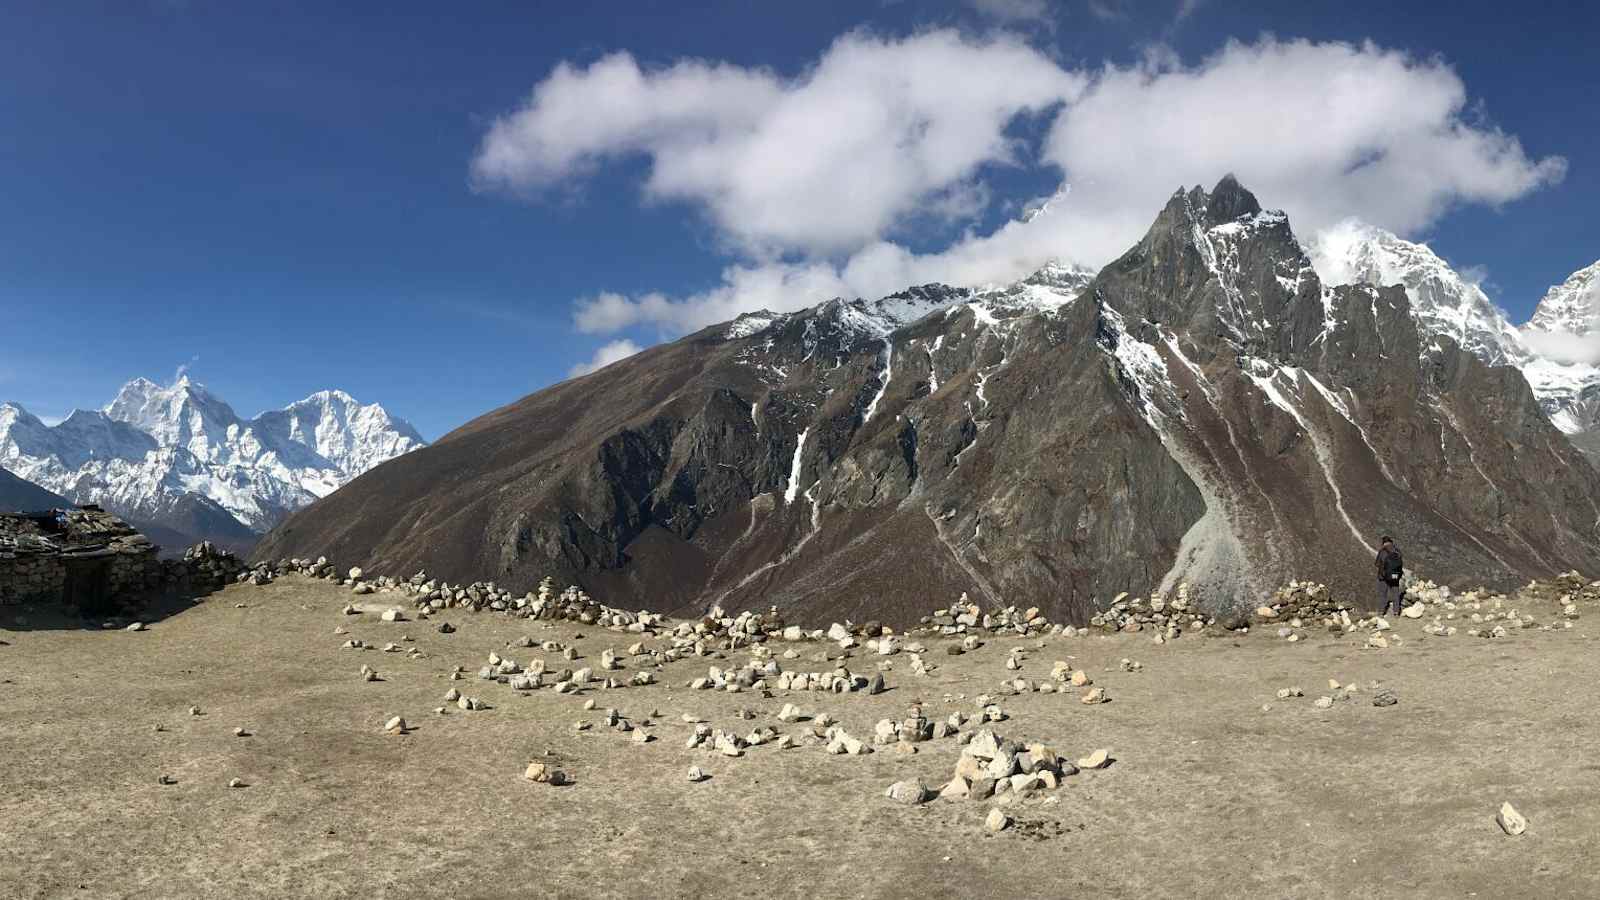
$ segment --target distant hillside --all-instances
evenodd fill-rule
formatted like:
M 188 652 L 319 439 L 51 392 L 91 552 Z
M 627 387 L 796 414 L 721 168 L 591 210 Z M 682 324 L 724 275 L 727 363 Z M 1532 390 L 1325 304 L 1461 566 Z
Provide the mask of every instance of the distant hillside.
M 55 508 L 69 508 L 75 505 L 71 501 L 20 477 L 0 467 L 0 512 L 37 511 Z

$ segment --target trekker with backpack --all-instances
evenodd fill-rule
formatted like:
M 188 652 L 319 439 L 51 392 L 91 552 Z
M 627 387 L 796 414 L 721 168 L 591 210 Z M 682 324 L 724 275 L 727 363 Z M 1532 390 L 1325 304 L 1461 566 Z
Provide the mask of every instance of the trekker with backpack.
M 1403 593 L 1401 582 L 1404 571 L 1402 555 L 1390 536 L 1384 535 L 1375 562 L 1379 585 L 1378 595 L 1380 607 L 1379 615 L 1388 615 L 1392 604 L 1394 614 L 1398 615 L 1402 612 Z

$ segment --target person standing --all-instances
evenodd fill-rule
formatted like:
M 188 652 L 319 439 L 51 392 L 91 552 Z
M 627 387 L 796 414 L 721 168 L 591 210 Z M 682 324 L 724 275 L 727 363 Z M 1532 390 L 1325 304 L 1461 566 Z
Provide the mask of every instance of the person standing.
M 1401 582 L 1404 571 L 1402 556 L 1391 537 L 1386 535 L 1381 538 L 1380 547 L 1375 560 L 1379 587 L 1378 594 L 1381 615 L 1388 616 L 1392 605 L 1395 616 L 1402 612 L 1403 593 Z

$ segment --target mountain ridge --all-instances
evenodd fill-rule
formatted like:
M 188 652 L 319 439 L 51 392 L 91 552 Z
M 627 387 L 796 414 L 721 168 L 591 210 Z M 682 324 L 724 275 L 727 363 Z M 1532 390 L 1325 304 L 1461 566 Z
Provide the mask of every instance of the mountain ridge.
M 925 285 L 928 310 L 901 324 L 888 322 L 893 303 L 835 300 L 795 313 L 721 323 L 490 412 L 290 517 L 262 542 L 261 556 L 328 555 L 379 570 L 531 587 L 546 574 L 578 584 L 608 602 L 690 610 L 777 606 L 798 616 L 910 621 L 959 594 L 1044 608 L 1055 618 L 1084 619 L 1121 592 L 1169 592 L 1184 583 L 1212 610 L 1246 607 L 1280 582 L 1315 577 L 1361 596 L 1371 592 L 1370 553 L 1380 531 L 1397 531 L 1433 575 L 1502 584 L 1599 561 L 1600 477 L 1548 422 L 1518 370 L 1485 365 L 1450 338 L 1420 333 L 1403 286 L 1324 285 L 1281 211 L 1267 210 L 1230 175 L 1213 188 L 1176 191 L 1142 240 L 1078 289 L 1049 287 L 1049 276 L 988 291 Z

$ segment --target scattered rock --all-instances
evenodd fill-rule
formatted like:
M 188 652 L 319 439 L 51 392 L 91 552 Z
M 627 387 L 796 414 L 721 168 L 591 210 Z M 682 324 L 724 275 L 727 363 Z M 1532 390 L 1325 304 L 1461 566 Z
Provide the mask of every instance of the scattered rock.
M 569 776 L 561 770 L 552 767 L 542 762 L 531 762 L 524 771 L 524 778 L 534 783 L 545 783 L 555 786 L 567 785 L 571 783 Z
M 1103 748 L 1093 751 L 1088 757 L 1080 758 L 1077 762 L 1078 769 L 1100 769 L 1109 764 L 1111 758 L 1109 749 Z
M 699 766 L 692 766 L 688 768 L 687 776 L 687 780 L 692 783 L 697 783 L 707 780 L 711 777 Z
M 1504 802 L 1496 816 L 1496 822 L 1508 836 L 1517 836 L 1526 832 L 1527 824 L 1526 818 L 1521 814 L 1508 802 Z
M 908 805 L 917 805 L 927 802 L 935 795 L 919 779 L 896 782 L 885 791 L 885 796 L 896 802 Z
M 1386 707 L 1398 704 L 1398 696 L 1394 690 L 1387 688 L 1382 688 L 1374 694 L 1371 702 L 1374 707 Z
M 996 833 L 1000 832 L 1010 827 L 1014 821 L 999 808 L 992 808 L 985 820 L 985 827 L 988 831 Z
M 390 734 L 405 734 L 408 730 L 408 726 L 406 720 L 402 717 L 398 716 L 394 716 L 385 723 L 384 731 Z

